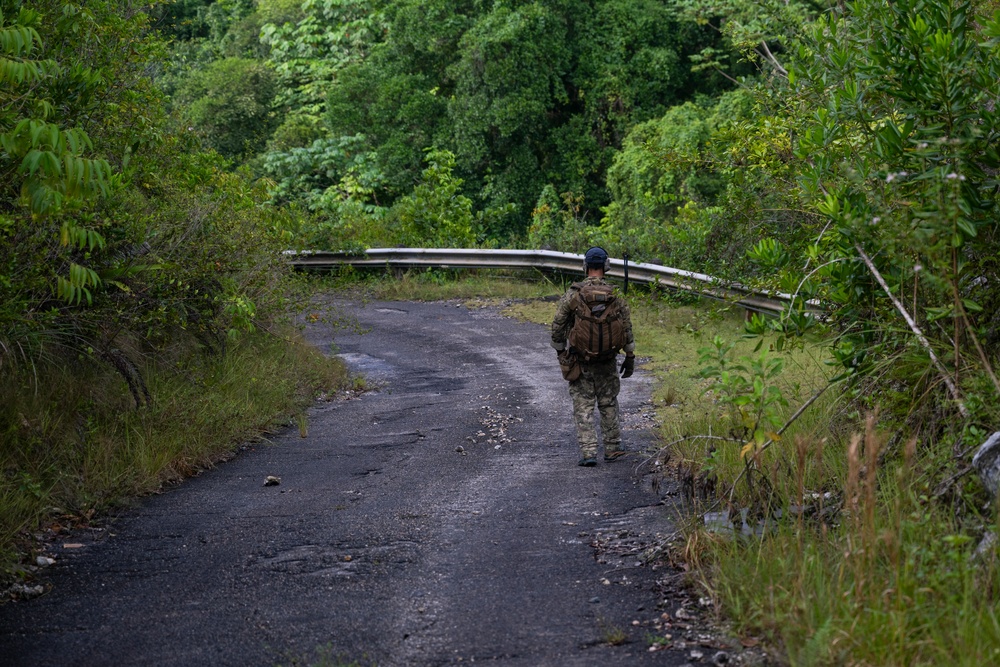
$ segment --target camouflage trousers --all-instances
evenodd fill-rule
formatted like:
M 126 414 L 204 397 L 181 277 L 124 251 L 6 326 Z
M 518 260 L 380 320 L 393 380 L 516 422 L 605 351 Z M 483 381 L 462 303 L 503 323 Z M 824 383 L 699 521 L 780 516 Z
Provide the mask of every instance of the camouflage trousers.
M 618 395 L 620 388 L 620 379 L 617 372 L 616 359 L 605 361 L 596 361 L 581 364 L 582 368 L 581 376 L 576 380 L 569 383 L 569 392 L 573 402 L 573 408 L 578 440 L 582 458 L 595 457 L 599 448 L 594 423 L 594 412 L 595 400 L 600 414 L 600 426 L 606 455 L 621 448 L 621 433 L 619 421 Z

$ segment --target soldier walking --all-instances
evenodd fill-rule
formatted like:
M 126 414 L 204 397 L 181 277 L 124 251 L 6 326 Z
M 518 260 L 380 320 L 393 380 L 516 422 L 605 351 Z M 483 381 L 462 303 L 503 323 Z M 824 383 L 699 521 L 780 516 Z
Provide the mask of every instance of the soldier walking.
M 634 372 L 634 338 L 628 305 L 603 278 L 610 265 L 608 253 L 598 246 L 587 250 L 584 262 L 585 280 L 572 285 L 560 301 L 551 328 L 551 345 L 556 349 L 564 378 L 568 380 L 581 455 L 579 466 L 594 466 L 597 462 L 598 443 L 593 421 L 595 401 L 600 414 L 600 424 L 604 447 L 604 461 L 613 461 L 626 453 L 622 448 L 617 395 L 620 389 L 619 370 L 616 366 L 617 353 L 623 349 L 626 357 L 620 367 L 621 377 L 628 379 Z

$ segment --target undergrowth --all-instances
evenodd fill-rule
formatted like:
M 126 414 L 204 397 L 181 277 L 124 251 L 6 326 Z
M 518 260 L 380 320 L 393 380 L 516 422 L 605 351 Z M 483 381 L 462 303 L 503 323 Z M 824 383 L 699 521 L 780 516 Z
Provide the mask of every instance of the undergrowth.
M 927 484 L 927 470 L 911 439 L 901 458 L 886 458 L 886 440 L 870 418 L 862 435 L 853 435 L 845 446 L 825 447 L 822 441 L 796 440 L 792 469 L 774 473 L 771 487 L 773 510 L 756 533 L 740 538 L 691 526 L 683 554 L 721 613 L 745 633 L 764 633 L 781 652 L 782 662 L 797 666 L 853 665 L 878 666 L 945 665 L 983 665 L 1000 663 L 1000 563 L 994 546 L 977 552 L 978 533 L 957 517 L 953 507 L 934 498 Z M 830 458 L 842 461 L 843 465 L 826 465 Z M 815 488 L 831 489 L 823 495 Z
M 36 367 L 37 376 L 16 375 L 0 387 L 0 401 L 6 408 L 0 418 L 0 562 L 6 571 L 13 572 L 18 555 L 31 545 L 24 538 L 51 519 L 64 524 L 82 521 L 131 497 L 156 491 L 165 483 L 179 480 L 230 456 L 239 444 L 259 436 L 304 408 L 321 391 L 330 391 L 348 385 L 347 371 L 338 360 L 327 358 L 292 331 L 277 335 L 257 331 L 234 340 L 223 355 L 208 356 L 191 348 L 174 350 L 141 367 L 152 401 L 137 409 L 125 382 L 107 365 L 79 359 L 74 364 Z

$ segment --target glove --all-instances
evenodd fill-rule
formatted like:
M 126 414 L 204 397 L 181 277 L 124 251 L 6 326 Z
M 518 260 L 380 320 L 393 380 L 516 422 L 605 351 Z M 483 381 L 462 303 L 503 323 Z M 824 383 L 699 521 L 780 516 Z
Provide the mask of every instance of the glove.
M 634 367 L 635 359 L 634 355 L 629 354 L 625 356 L 625 358 L 621 365 L 620 369 L 622 378 L 627 378 L 631 377 L 634 371 Z

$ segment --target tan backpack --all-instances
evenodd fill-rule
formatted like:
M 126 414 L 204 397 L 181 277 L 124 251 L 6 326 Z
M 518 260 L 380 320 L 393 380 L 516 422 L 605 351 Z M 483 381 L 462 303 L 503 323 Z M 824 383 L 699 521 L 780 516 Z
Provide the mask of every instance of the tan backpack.
M 569 345 L 583 361 L 614 358 L 626 343 L 626 334 L 619 300 L 610 284 L 574 283 L 571 287 L 576 290 L 570 304 L 575 316 L 568 338 Z

